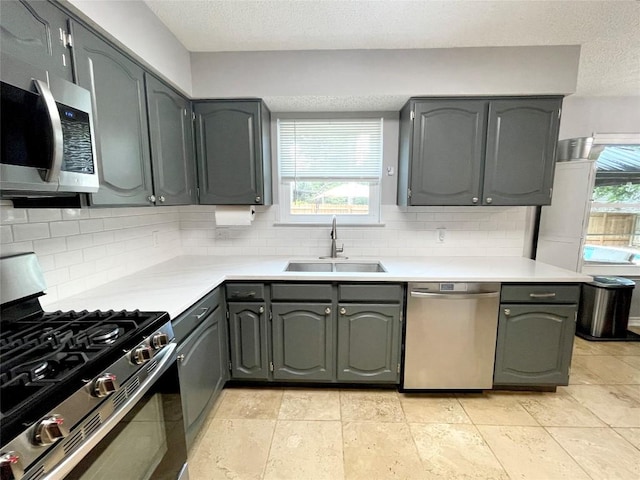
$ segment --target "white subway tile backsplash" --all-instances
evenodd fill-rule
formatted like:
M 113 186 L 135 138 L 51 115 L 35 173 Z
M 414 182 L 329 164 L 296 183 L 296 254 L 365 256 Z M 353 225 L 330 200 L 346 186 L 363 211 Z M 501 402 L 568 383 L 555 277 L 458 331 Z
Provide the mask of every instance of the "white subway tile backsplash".
M 30 223 L 43 222 L 50 222 L 60 220 L 62 219 L 61 210 L 59 209 L 27 209 L 28 219 Z
M 58 238 L 54 238 L 42 240 L 37 240 L 33 242 L 33 248 L 35 252 L 39 255 L 53 254 L 66 251 L 67 249 L 66 239 L 63 237 Z
M 16 242 L 5 244 L 0 245 L 0 252 L 3 256 L 15 254 L 19 253 L 32 252 L 34 251 L 33 242 L 29 241 L 27 242 Z
M 10 243 L 13 242 L 13 238 L 12 227 L 9 225 L 0 225 L 0 244 Z
M 57 222 L 52 222 L 48 225 L 50 226 L 51 237 L 65 237 L 78 234 L 80 233 L 80 229 L 78 221 L 61 221 Z
M 104 224 L 103 219 L 92 219 L 88 220 L 80 220 L 79 222 L 80 232 L 83 234 L 90 233 L 99 232 L 104 230 Z
M 90 209 L 63 209 L 61 210 L 63 220 L 75 220 L 86 219 L 90 218 Z
M 74 265 L 79 264 L 83 262 L 83 255 L 81 251 L 77 250 L 73 250 L 71 251 L 62 252 L 54 255 L 55 263 L 56 268 L 68 267 Z
M 86 234 L 82 235 L 75 235 L 66 237 L 67 249 L 70 250 L 80 250 L 89 247 L 93 245 L 93 238 L 92 234 Z
M 50 237 L 49 223 L 28 223 L 26 224 L 18 224 L 13 226 L 13 237 L 15 241 L 23 241 L 43 239 Z
M 26 223 L 28 222 L 27 211 L 23 209 L 14 209 L 13 207 L 2 205 L 4 206 L 0 206 L 0 223 L 5 224 L 11 224 Z

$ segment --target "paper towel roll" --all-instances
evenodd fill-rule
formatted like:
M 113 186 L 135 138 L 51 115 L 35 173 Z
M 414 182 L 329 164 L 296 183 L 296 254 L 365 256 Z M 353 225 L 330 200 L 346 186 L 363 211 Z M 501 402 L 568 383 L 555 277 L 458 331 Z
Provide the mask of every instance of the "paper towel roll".
M 251 225 L 251 223 L 254 219 L 255 215 L 255 206 L 216 206 L 215 215 L 215 221 L 217 226 L 228 226 L 247 225 Z

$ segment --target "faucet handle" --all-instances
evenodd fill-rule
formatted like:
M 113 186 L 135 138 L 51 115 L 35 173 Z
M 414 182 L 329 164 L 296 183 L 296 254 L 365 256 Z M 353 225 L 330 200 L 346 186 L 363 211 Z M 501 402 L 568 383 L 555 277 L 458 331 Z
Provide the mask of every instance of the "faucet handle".
M 344 251 L 344 243 L 340 246 L 342 247 L 336 247 L 336 252 L 339 253 L 343 253 Z

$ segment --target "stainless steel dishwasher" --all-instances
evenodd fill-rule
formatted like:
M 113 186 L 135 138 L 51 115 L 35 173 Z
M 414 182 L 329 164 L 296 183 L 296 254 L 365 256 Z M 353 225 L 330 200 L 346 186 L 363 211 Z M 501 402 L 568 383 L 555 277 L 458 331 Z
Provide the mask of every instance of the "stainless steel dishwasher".
M 448 283 L 410 283 L 408 290 L 403 390 L 470 389 L 475 390 L 492 388 L 498 318 L 500 283 L 469 283 L 452 282 Z

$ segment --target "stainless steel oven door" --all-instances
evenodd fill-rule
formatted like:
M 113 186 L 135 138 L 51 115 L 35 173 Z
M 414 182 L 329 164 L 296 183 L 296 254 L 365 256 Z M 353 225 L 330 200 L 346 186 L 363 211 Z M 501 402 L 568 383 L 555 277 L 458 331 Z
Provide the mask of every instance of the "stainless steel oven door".
M 127 381 L 119 390 L 136 389 L 135 394 L 131 395 L 94 433 L 87 437 L 85 442 L 55 468 L 44 478 L 73 480 L 86 479 L 98 480 L 127 479 L 188 480 L 186 445 L 175 349 L 176 343 L 170 343 L 162 352 L 162 358 L 153 372 L 136 387 L 137 379 Z

